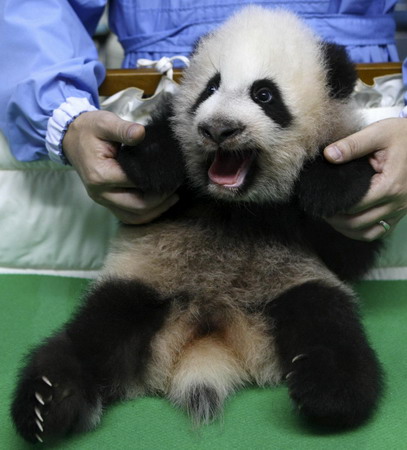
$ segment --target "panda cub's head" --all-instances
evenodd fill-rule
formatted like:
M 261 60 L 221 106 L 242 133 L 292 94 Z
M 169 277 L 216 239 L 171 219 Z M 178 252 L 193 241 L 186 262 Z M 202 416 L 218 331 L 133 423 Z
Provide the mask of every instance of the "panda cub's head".
M 180 93 L 175 104 L 174 131 L 182 145 L 189 179 L 202 191 L 215 197 L 228 200 L 258 202 L 274 201 L 281 202 L 288 199 L 304 162 L 316 156 L 321 147 L 354 131 L 359 125 L 348 101 L 356 80 L 355 72 L 343 49 L 334 45 L 322 43 L 294 14 L 281 10 L 270 10 L 251 6 L 242 10 L 214 32 L 201 39 L 192 58 L 190 67 L 185 72 Z

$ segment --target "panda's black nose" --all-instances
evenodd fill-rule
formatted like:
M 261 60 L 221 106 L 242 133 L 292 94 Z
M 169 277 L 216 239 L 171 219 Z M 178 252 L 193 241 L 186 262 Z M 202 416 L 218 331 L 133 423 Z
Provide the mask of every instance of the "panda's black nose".
M 244 129 L 244 127 L 238 124 L 226 123 L 218 123 L 220 122 L 212 124 L 199 124 L 198 129 L 199 133 L 206 139 L 210 140 L 217 144 L 221 144 L 227 140 L 237 137 Z

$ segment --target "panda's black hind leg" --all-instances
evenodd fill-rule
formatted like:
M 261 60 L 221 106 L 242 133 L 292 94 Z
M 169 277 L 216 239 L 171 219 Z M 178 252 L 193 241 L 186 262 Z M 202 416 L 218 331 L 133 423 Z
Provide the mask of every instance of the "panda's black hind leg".
M 309 282 L 287 291 L 268 305 L 266 312 L 270 321 L 290 394 L 303 416 L 316 425 L 321 425 L 325 427 L 344 428 L 356 427 L 366 421 L 375 410 L 382 390 L 382 371 L 377 359 L 366 338 L 351 296 L 340 288 L 327 286 L 320 282 Z
M 139 282 L 116 279 L 111 279 L 96 284 L 87 296 L 83 305 L 70 321 L 59 332 L 32 351 L 20 373 L 11 408 L 11 414 L 17 430 L 29 442 L 43 442 L 72 432 L 84 431 L 94 428 L 100 420 L 103 406 L 112 401 L 126 396 L 126 390 L 142 383 L 144 369 L 150 354 L 150 343 L 153 336 L 164 322 L 170 303 L 164 299 L 153 289 Z

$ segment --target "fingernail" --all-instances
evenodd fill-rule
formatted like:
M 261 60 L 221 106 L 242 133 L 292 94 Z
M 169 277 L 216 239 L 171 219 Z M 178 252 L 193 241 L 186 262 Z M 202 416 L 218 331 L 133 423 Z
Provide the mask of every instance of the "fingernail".
M 133 123 L 127 130 L 127 134 L 126 136 L 129 141 L 137 141 L 141 140 L 144 136 L 144 128 L 141 124 Z
M 343 157 L 342 153 L 339 148 L 335 145 L 333 145 L 328 147 L 327 147 L 325 151 L 328 156 L 333 160 L 336 161 L 340 161 Z

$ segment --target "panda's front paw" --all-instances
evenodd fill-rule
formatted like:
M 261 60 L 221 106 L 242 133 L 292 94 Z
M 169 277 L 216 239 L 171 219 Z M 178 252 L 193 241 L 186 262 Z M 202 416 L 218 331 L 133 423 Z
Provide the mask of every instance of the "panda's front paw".
M 337 213 L 344 212 L 359 202 L 370 188 L 371 179 L 375 172 L 369 163 L 368 159 L 362 158 L 343 164 L 333 164 L 326 161 L 321 155 L 305 167 L 297 182 L 296 193 L 299 203 L 301 209 L 314 218 L 327 218 L 331 217 Z
M 162 194 L 168 194 L 173 192 L 184 182 L 185 176 L 185 164 L 182 152 L 178 143 L 174 138 L 166 120 L 159 120 L 151 124 L 146 126 L 146 134 L 144 140 L 136 146 L 130 146 L 122 145 L 119 149 L 117 155 L 117 160 L 121 167 L 128 177 L 134 184 L 135 188 L 142 192 L 152 192 Z
M 381 392 L 381 373 L 375 359 L 368 358 L 360 364 L 352 364 L 352 357 L 348 362 L 345 356 L 339 357 L 337 353 L 329 348 L 321 346 L 296 356 L 292 360 L 290 369 L 285 378 L 292 398 L 298 407 L 300 414 L 316 425 L 337 428 L 351 428 L 360 425 L 368 419 L 374 411 Z
M 152 192 L 162 194 L 166 194 L 174 192 L 183 183 L 185 178 L 184 165 L 182 155 L 178 152 L 171 150 L 167 147 L 162 149 L 159 143 L 150 142 L 152 143 L 143 143 L 136 147 L 122 146 L 118 152 L 117 159 L 125 173 L 134 184 L 136 189 L 142 192 Z

